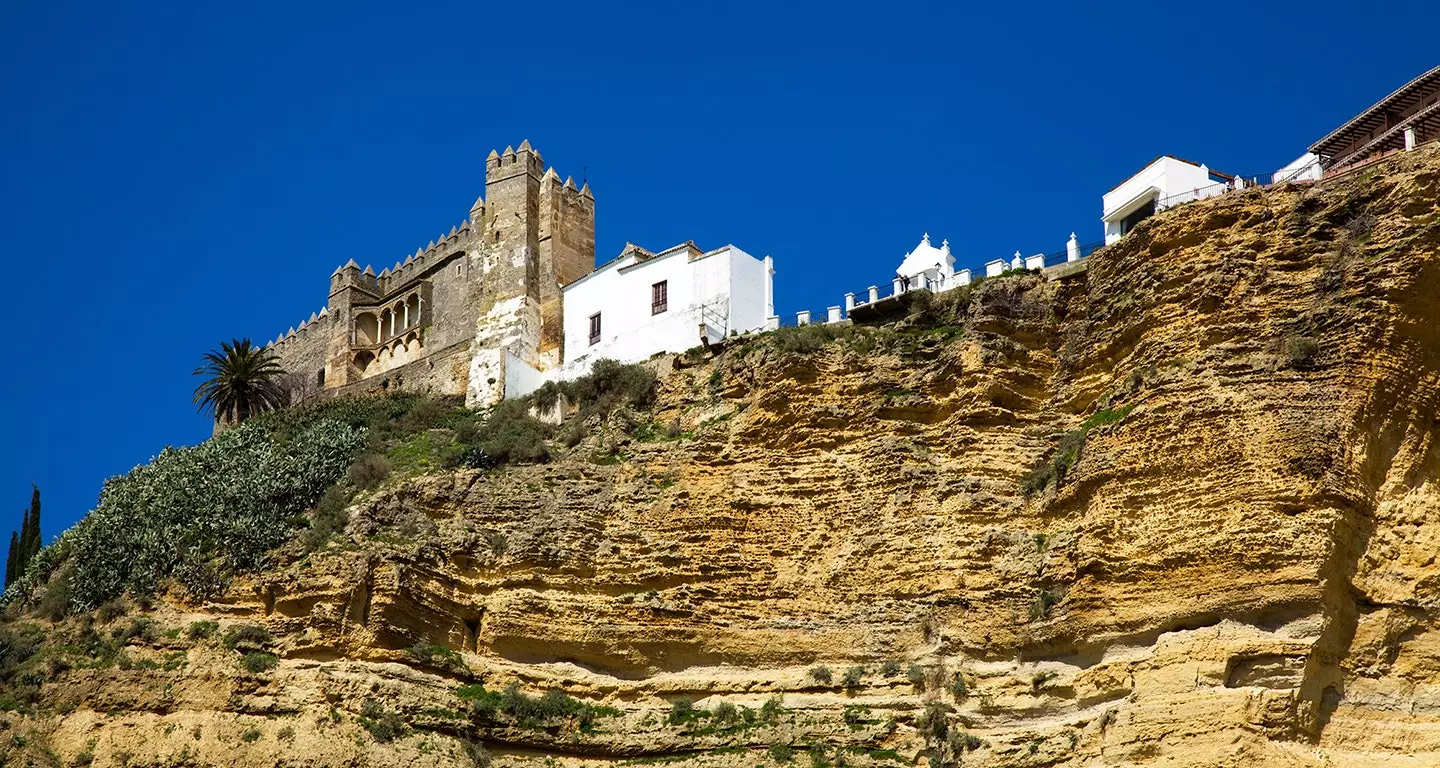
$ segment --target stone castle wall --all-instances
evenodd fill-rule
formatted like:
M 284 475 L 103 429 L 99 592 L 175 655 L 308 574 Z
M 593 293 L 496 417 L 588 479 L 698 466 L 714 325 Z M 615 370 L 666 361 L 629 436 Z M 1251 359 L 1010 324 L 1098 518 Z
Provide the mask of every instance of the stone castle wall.
M 486 161 L 486 194 L 475 202 L 467 219 L 414 253 L 378 274 L 351 261 L 331 274 L 329 301 L 321 312 L 271 343 L 287 373 L 296 398 L 363 390 L 380 384 L 443 394 L 465 394 L 473 406 L 493 403 L 503 395 L 505 350 L 540 372 L 558 366 L 563 358 L 563 311 L 560 287 L 588 273 L 594 265 L 594 199 L 587 185 L 581 189 L 544 166 L 542 155 L 524 141 L 519 148 L 490 153 Z

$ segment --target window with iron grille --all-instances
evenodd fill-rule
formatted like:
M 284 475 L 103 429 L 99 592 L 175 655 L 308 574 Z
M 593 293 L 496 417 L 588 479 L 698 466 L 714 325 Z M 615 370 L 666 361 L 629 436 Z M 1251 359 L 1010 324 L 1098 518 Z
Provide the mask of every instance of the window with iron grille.
M 668 305 L 668 281 L 660 281 L 652 285 L 652 315 L 659 314 L 667 311 Z
M 597 313 L 589 316 L 589 344 L 592 345 L 599 343 L 601 336 L 601 314 Z

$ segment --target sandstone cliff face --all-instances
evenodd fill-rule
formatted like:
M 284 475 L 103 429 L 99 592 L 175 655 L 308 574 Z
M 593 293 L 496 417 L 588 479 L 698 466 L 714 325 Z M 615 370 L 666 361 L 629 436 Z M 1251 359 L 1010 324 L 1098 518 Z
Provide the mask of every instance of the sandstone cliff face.
M 1427 766 L 1440 764 L 1440 249 L 1440 157 L 1430 150 L 1319 186 L 1244 191 L 1161 214 L 1092 259 L 1087 274 L 1055 282 L 1031 275 L 991 281 L 891 325 L 847 331 L 815 350 L 762 336 L 664 377 L 653 414 L 618 414 L 549 464 L 399 478 L 360 499 L 342 542 L 234 586 L 223 600 L 201 606 L 162 601 L 117 667 L 56 667 L 33 715 L 7 714 L 11 759 L 102 765 L 421 766 L 484 763 L 468 745 L 482 742 L 498 766 L 603 765 L 670 761 L 705 766 L 958 764 L 980 766 Z M 265 627 L 279 666 L 250 673 L 218 637 L 249 623 Z M 532 696 L 559 690 L 587 706 L 532 717 L 486 696 L 513 683 Z

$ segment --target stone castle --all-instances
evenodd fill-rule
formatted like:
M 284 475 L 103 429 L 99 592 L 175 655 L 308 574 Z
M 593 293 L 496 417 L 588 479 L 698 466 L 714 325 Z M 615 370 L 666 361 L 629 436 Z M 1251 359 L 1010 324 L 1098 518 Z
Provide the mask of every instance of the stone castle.
M 430 244 L 379 273 L 350 261 L 331 274 L 327 306 L 270 344 L 288 374 L 295 398 L 387 388 L 401 388 L 464 396 L 470 406 L 493 404 L 504 397 L 507 388 L 531 383 L 563 362 L 562 286 L 591 272 L 594 266 L 595 200 L 587 183 L 582 189 L 545 166 L 541 154 L 525 141 L 517 148 L 488 154 L 484 195 L 475 201 L 467 219 Z

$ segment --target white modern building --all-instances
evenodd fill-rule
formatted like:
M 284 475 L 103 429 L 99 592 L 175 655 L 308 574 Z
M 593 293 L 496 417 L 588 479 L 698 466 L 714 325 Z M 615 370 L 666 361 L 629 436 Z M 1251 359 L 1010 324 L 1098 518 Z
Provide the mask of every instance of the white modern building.
M 679 353 L 704 343 L 716 342 L 733 332 L 741 333 L 765 329 L 773 314 L 773 261 L 769 256 L 759 260 L 731 244 L 712 251 L 701 251 L 692 240 L 655 254 L 629 243 L 618 257 L 563 288 L 564 326 L 564 362 L 559 377 L 569 379 L 585 374 L 596 359 L 607 358 L 629 363 L 641 361 L 661 352 Z
M 1141 221 L 1158 211 L 1181 203 L 1222 194 L 1236 182 L 1233 176 L 1215 171 L 1202 164 L 1198 164 L 1168 155 L 1163 155 L 1104 195 L 1102 220 L 1105 228 L 1105 241 L 1107 245 L 1117 241 Z

